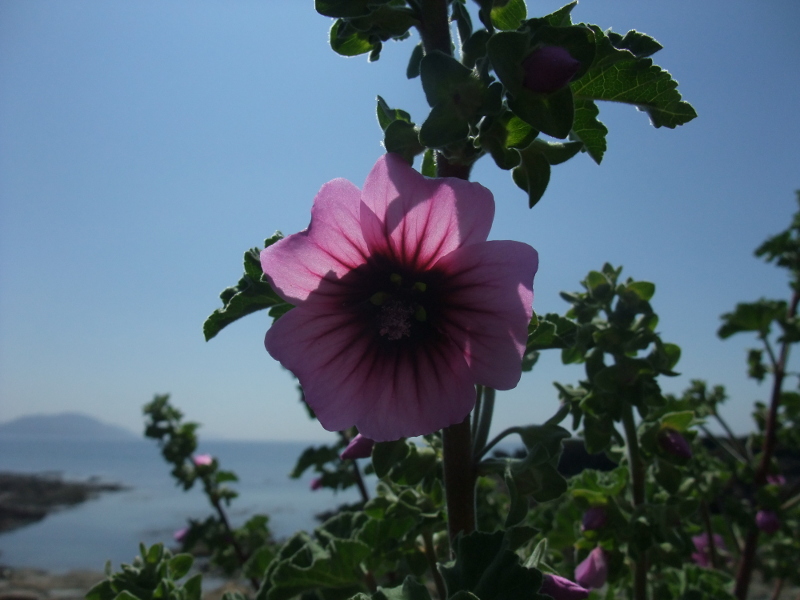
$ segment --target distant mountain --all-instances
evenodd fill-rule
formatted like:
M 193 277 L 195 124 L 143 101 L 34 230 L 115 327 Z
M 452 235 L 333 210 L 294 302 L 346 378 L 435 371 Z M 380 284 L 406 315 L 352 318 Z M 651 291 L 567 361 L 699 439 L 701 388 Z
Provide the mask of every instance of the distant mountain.
M 52 440 L 56 439 L 107 440 L 134 440 L 140 437 L 127 429 L 102 422 L 88 416 L 77 413 L 62 413 L 54 415 L 33 415 L 25 416 L 0 424 L 0 439 L 45 439 Z

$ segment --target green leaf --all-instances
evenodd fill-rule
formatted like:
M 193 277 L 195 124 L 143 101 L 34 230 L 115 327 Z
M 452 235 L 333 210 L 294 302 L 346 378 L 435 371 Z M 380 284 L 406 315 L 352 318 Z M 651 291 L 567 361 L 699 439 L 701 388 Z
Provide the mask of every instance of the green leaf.
M 608 130 L 603 123 L 598 120 L 599 110 L 596 104 L 590 100 L 575 98 L 574 103 L 575 110 L 572 134 L 584 143 L 587 152 L 596 163 L 600 164 L 607 148 L 606 137 Z
M 338 462 L 341 449 L 341 443 L 340 445 L 332 446 L 325 445 L 316 447 L 314 446 L 307 447 L 300 456 L 290 476 L 295 479 L 301 477 L 306 470 L 312 467 L 322 470 L 322 467 L 332 462 Z
M 386 588 L 380 587 L 377 593 L 373 594 L 372 599 L 375 600 L 431 600 L 431 596 L 424 584 L 420 583 L 410 576 L 407 576 L 402 585 L 394 588 Z
M 520 564 L 519 557 L 509 549 L 507 540 L 501 530 L 493 533 L 475 532 L 465 536 L 458 536 L 455 545 L 455 562 L 439 568 L 445 582 L 449 598 L 455 598 L 460 593 L 467 592 L 482 600 L 546 600 L 546 596 L 537 594 L 543 578 L 539 570 L 526 568 Z M 471 598 L 462 594 L 461 598 Z
M 414 157 L 422 152 L 426 149 L 420 142 L 421 132 L 416 129 L 413 124 L 402 120 L 395 120 L 388 125 L 386 129 L 383 144 L 387 152 L 396 153 L 404 157 L 409 164 L 413 164 Z
M 378 45 L 365 32 L 356 30 L 345 21 L 339 19 L 332 25 L 329 36 L 331 48 L 340 55 L 347 56 L 355 56 L 374 51 Z
M 550 177 L 550 165 L 546 158 L 538 149 L 533 148 L 529 148 L 520 152 L 521 161 L 519 165 L 512 170 L 512 177 L 516 185 L 528 193 L 529 207 L 532 208 L 542 197 L 547 187 Z
M 556 469 L 561 452 L 563 439 L 568 438 L 570 434 L 560 426 L 552 424 L 545 425 L 514 428 L 514 432 L 519 435 L 525 445 L 526 453 L 525 458 L 492 458 L 482 461 L 479 466 L 480 472 L 502 474 L 508 486 L 511 497 L 511 507 L 506 523 L 507 528 L 520 522 L 527 512 L 529 496 L 540 502 L 545 502 L 556 498 L 567 490 L 566 482 Z
M 403 121 L 407 123 L 411 123 L 411 119 L 409 113 L 400 109 L 392 109 L 384 99 L 379 95 L 377 98 L 377 108 L 376 112 L 380 127 L 384 132 L 392 122 L 399 120 Z
M 504 2 L 496 2 L 492 8 L 490 14 L 492 23 L 497 29 L 504 30 L 516 30 L 527 17 L 526 5 L 524 0 L 507 0 Z
M 660 418 L 661 427 L 673 429 L 679 432 L 686 431 L 692 423 L 694 419 L 694 411 L 680 411 L 665 414 Z
M 421 61 L 424 56 L 424 49 L 422 43 L 418 43 L 415 47 L 410 57 L 406 72 L 407 79 L 412 79 L 418 77 L 420 74 L 420 65 Z
M 370 555 L 371 551 L 367 545 L 355 540 L 329 538 L 322 543 L 313 539 L 304 532 L 300 532 L 288 540 L 265 575 L 265 582 L 258 594 L 259 600 L 289 600 L 304 592 L 319 588 L 326 589 L 347 589 L 361 582 L 359 564 Z
M 424 154 L 423 159 L 422 165 L 420 170 L 421 174 L 427 177 L 436 177 L 436 167 L 434 155 L 434 151 L 431 149 L 427 149 Z
M 553 27 L 566 27 L 572 25 L 570 14 L 572 10 L 578 3 L 576 0 L 549 14 L 541 19 Z
M 438 51 L 432 51 L 423 58 L 420 65 L 420 73 L 424 92 L 429 105 L 433 107 L 442 102 L 451 100 L 454 93 L 458 92 L 464 85 L 473 82 L 472 70 L 466 67 L 454 58 Z
M 190 570 L 194 560 L 192 555 L 183 553 L 176 555 L 170 559 L 168 564 L 170 573 L 173 579 L 179 579 L 185 576 Z
M 459 2 L 454 2 L 452 6 L 452 15 L 451 20 L 456 22 L 460 40 L 465 41 L 471 36 L 473 27 L 470 15 L 465 6 Z
M 546 159 L 550 165 L 558 165 L 570 159 L 583 149 L 584 145 L 582 141 L 572 141 L 564 143 L 558 142 L 551 142 L 538 138 L 532 142 L 535 149 L 539 151 Z
M 210 340 L 220 332 L 226 326 L 247 315 L 267 308 L 278 309 L 285 312 L 292 307 L 287 303 L 273 290 L 263 274 L 260 261 L 260 249 L 254 248 L 244 253 L 244 274 L 236 286 L 226 288 L 220 295 L 224 307 L 214 311 L 206 320 L 203 326 L 203 331 L 206 341 Z M 284 237 L 280 232 L 276 232 L 273 236 L 265 240 L 264 247 L 268 247 Z
M 644 281 L 635 281 L 627 284 L 626 286 L 626 290 L 633 292 L 643 301 L 649 301 L 653 296 L 655 292 L 655 286 L 653 283 Z
M 201 600 L 202 592 L 202 574 L 199 573 L 189 578 L 182 587 L 185 595 L 183 600 Z
M 440 148 L 466 139 L 469 134 L 469 123 L 448 104 L 443 102 L 434 107 L 426 120 L 422 125 L 419 132 L 419 142 L 424 146 L 432 148 Z
M 549 94 L 537 94 L 525 88 L 520 88 L 519 94 L 508 99 L 509 108 L 519 117 L 541 132 L 556 138 L 563 139 L 568 136 L 572 128 L 574 120 L 574 110 L 573 93 L 568 85 L 560 90 Z
M 370 11 L 370 0 L 315 0 L 315 9 L 322 15 L 337 18 L 350 18 L 368 15 Z
M 733 313 L 726 313 L 721 316 L 723 324 L 718 331 L 718 336 L 724 339 L 741 332 L 756 332 L 763 336 L 769 335 L 772 323 L 778 321 L 786 315 L 786 302 L 762 299 L 753 303 L 738 303 Z
M 697 115 L 692 106 L 681 99 L 681 95 L 677 90 L 677 84 L 668 72 L 653 64 L 651 58 L 639 58 L 629 50 L 616 48 L 608 37 L 596 26 L 590 26 L 595 34 L 597 52 L 593 66 L 585 75 L 571 84 L 576 99 L 616 101 L 635 105 L 650 116 L 653 126 L 673 128 L 694 119 Z
M 630 30 L 623 36 L 615 32 L 610 31 L 606 33 L 613 46 L 619 49 L 628 49 L 636 58 L 642 58 L 649 57 L 664 48 L 653 38 L 643 33 L 634 30 Z
M 469 68 L 474 68 L 478 60 L 486 56 L 487 48 L 487 43 L 491 35 L 486 29 L 480 29 L 474 33 L 462 43 L 462 63 Z

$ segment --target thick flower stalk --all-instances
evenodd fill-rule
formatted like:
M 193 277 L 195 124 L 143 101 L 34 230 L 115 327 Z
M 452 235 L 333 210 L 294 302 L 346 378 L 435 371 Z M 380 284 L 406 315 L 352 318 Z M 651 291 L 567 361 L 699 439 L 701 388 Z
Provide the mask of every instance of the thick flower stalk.
M 533 280 L 538 264 L 537 252 L 525 243 L 487 240 L 495 212 L 492 194 L 479 184 L 452 178 L 427 179 L 411 168 L 400 156 L 389 154 L 380 157 L 361 190 L 343 178 L 326 183 L 315 198 L 309 229 L 279 241 L 261 252 L 262 269 L 279 296 L 296 306 L 274 323 L 266 335 L 266 350 L 299 378 L 307 401 L 326 430 L 341 430 L 354 426 L 369 440 L 384 441 L 425 434 L 463 421 L 475 404 L 475 383 L 499 389 L 512 389 L 518 382 L 532 308 Z

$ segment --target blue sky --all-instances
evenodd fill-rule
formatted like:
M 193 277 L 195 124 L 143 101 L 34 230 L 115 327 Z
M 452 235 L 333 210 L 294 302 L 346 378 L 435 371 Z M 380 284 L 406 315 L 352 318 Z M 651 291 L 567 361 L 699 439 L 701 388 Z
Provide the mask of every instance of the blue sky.
M 414 41 L 387 44 L 379 62 L 338 57 L 326 45 L 330 20 L 315 13 L 311 1 L 157 2 L 7 0 L 0 4 L 0 422 L 25 414 L 79 411 L 140 431 L 142 406 L 156 393 L 171 393 L 176 404 L 210 436 L 246 439 L 325 439 L 328 435 L 299 407 L 294 381 L 262 348 L 268 316 L 247 317 L 206 344 L 201 329 L 205 317 L 219 305 L 218 293 L 240 277 L 242 253 L 279 229 L 288 234 L 306 227 L 314 195 L 325 181 L 344 176 L 360 186 L 382 149 L 374 112 L 377 93 L 421 122 L 428 112 L 418 80 L 407 81 L 403 73 Z M 491 238 L 525 240 L 541 253 L 534 308 L 540 313 L 565 311 L 557 292 L 576 289 L 587 271 L 608 262 L 626 267 L 623 274 L 657 283 L 654 301 L 664 339 L 682 346 L 681 377 L 662 382 L 667 391 L 681 391 L 693 377 L 727 385 L 731 397 L 725 414 L 737 430 L 747 430 L 751 403 L 769 392 L 744 377 L 746 339 L 718 340 L 719 315 L 741 301 L 787 294 L 783 273 L 751 256 L 764 237 L 784 229 L 795 209 L 794 190 L 800 187 L 800 115 L 800 41 L 796 34 L 800 5 L 794 0 L 704 0 L 582 0 L 572 17 L 623 33 L 632 28 L 651 34 L 665 46 L 655 61 L 673 74 L 700 117 L 678 130 L 655 130 L 633 107 L 602 104 L 600 117 L 610 129 L 609 150 L 601 167 L 583 155 L 555 169 L 546 197 L 531 211 L 522 192 L 487 158 L 478 163 L 473 177 L 494 191 L 498 210 Z M 499 394 L 495 427 L 543 421 L 557 409 L 553 380 L 574 384 L 582 375 L 581 367 L 562 368 L 555 354 L 544 358 L 514 391 Z M 561 4 L 528 3 L 543 15 Z

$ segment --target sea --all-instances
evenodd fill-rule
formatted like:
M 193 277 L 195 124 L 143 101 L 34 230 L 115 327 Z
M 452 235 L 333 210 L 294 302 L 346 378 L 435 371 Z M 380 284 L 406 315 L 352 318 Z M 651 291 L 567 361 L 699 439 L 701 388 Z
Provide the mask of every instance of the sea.
M 214 512 L 198 485 L 187 491 L 175 484 L 156 444 L 143 440 L 118 441 L 0 439 L 0 471 L 26 473 L 57 473 L 67 480 L 86 480 L 93 478 L 126 486 L 125 490 L 106 493 L 78 505 L 57 510 L 38 522 L 0 535 L 0 565 L 43 569 L 55 573 L 79 569 L 101 571 L 109 559 L 116 570 L 121 563 L 130 563 L 137 554 L 140 542 L 149 546 L 160 541 L 175 547 L 174 532 L 186 526 L 188 518 L 203 519 Z M 354 487 L 337 493 L 326 489 L 311 491 L 310 482 L 314 476 L 309 470 L 300 480 L 288 477 L 299 455 L 311 443 L 303 442 L 262 442 L 203 441 L 197 453 L 208 453 L 217 458 L 222 469 L 235 471 L 240 481 L 228 484 L 240 493 L 227 510 L 234 526 L 241 524 L 254 514 L 268 514 L 270 528 L 277 539 L 285 538 L 301 529 L 310 531 L 320 523 L 314 516 L 343 504 L 357 501 L 360 497 Z

